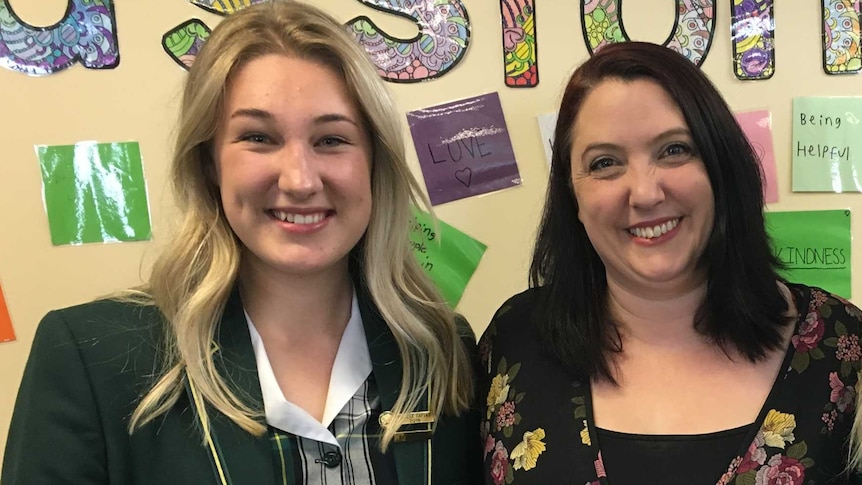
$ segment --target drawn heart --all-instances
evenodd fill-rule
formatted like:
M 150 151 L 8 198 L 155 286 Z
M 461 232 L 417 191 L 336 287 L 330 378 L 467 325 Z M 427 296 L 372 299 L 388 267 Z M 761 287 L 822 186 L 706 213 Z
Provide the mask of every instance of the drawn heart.
M 472 170 L 468 167 L 464 169 L 455 172 L 455 178 L 460 182 L 467 187 L 470 187 L 472 175 Z

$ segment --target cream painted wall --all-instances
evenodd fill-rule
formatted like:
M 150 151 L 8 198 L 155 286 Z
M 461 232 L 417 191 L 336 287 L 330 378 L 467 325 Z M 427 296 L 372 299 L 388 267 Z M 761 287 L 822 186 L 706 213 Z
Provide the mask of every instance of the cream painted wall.
M 142 281 L 156 252 L 171 230 L 174 211 L 170 195 L 165 189 L 170 140 L 184 73 L 166 55 L 159 44 L 163 32 L 194 16 L 214 26 L 220 19 L 181 0 L 115 0 L 122 63 L 114 70 L 88 70 L 79 66 L 45 78 L 32 78 L 0 68 L 0 229 L 0 277 L 18 340 L 0 345 L 0 443 L 5 443 L 12 408 L 37 322 L 48 310 L 77 303 Z M 503 84 L 499 2 L 492 0 L 464 0 L 474 28 L 471 46 L 459 66 L 441 79 L 415 85 L 390 85 L 402 112 L 493 91 L 499 91 L 524 186 L 438 206 L 437 216 L 487 244 L 488 249 L 458 308 L 480 334 L 500 302 L 525 288 L 529 255 L 546 185 L 547 169 L 535 116 L 555 109 L 562 87 L 572 69 L 588 55 L 579 27 L 579 1 L 537 0 L 540 85 L 533 89 L 508 89 Z M 153 242 L 52 247 L 41 197 L 41 177 L 33 146 L 37 144 L 69 144 L 83 140 L 140 142 L 148 184 L 154 235 Z M 728 0 L 719 0 L 715 40 L 703 68 L 737 111 L 766 108 L 772 111 L 780 200 L 770 210 L 851 209 L 858 218 L 862 213 L 862 196 L 851 194 L 794 194 L 790 192 L 791 97 L 809 95 L 862 95 L 862 76 L 826 76 L 821 67 L 819 1 L 784 1 L 776 10 L 777 72 L 770 81 L 738 82 L 731 72 Z M 624 1 L 627 31 L 633 39 L 661 42 L 665 39 L 674 21 L 672 0 Z M 393 35 L 409 37 L 416 33 L 410 22 L 382 14 L 354 0 L 317 0 L 343 22 L 364 13 Z M 51 25 L 63 15 L 67 0 L 10 1 L 21 18 L 34 25 Z M 854 297 L 862 300 L 862 272 L 856 270 L 853 277 Z M 862 238 L 853 241 L 854 267 L 859 268 Z M 410 159 L 416 175 L 421 176 L 414 152 Z M 409 153 L 413 148 L 405 125 Z

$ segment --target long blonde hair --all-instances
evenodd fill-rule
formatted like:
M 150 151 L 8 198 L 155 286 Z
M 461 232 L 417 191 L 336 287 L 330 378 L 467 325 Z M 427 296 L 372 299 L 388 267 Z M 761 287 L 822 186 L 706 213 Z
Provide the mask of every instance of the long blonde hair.
M 862 473 L 862 372 L 857 373 L 857 382 L 855 388 L 857 396 L 854 421 L 852 427 L 849 442 L 849 455 L 847 468 L 850 473 Z
M 262 412 L 236 394 L 215 368 L 212 351 L 217 326 L 238 276 L 241 246 L 224 216 L 214 178 L 210 146 L 222 113 L 225 89 L 231 75 L 250 60 L 269 54 L 293 56 L 323 64 L 340 74 L 362 114 L 373 142 L 372 171 L 372 215 L 363 241 L 353 250 L 358 257 L 358 277 L 392 332 L 402 355 L 403 371 L 401 389 L 393 409 L 393 423 L 385 429 L 381 442 L 385 450 L 406 413 L 415 410 L 422 395 L 427 392 L 431 412 L 458 414 L 469 406 L 473 396 L 471 365 L 451 311 L 418 264 L 409 246 L 410 202 L 428 208 L 427 200 L 406 164 L 402 132 L 392 100 L 367 55 L 339 22 L 315 7 L 291 0 L 275 0 L 246 8 L 228 17 L 215 29 L 192 66 L 184 90 L 171 173 L 178 205 L 184 216 L 180 229 L 154 264 L 149 282 L 142 290 L 126 294 L 126 299 L 157 306 L 168 322 L 163 352 L 163 372 L 133 412 L 129 427 L 131 433 L 168 411 L 183 392 L 183 379 L 187 379 L 206 402 L 248 432 L 259 436 L 267 429 L 261 421 Z

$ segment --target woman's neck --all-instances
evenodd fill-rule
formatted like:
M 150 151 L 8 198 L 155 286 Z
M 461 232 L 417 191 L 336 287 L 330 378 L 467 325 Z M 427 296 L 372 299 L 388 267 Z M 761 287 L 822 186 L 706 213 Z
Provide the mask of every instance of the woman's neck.
M 258 263 L 249 261 L 240 268 L 240 289 L 244 308 L 253 322 L 258 332 L 272 336 L 281 335 L 287 338 L 298 333 L 320 332 L 340 337 L 350 317 L 353 292 L 352 284 L 346 263 L 341 267 L 333 268 L 329 271 L 308 275 L 287 275 Z
M 695 343 L 703 344 L 705 338 L 694 329 L 695 316 L 706 296 L 706 282 L 681 291 L 660 295 L 654 293 L 646 295 L 632 290 L 610 279 L 608 279 L 608 299 L 610 311 L 620 327 L 620 331 L 624 340 L 634 339 L 648 345 L 673 346 L 689 346 Z

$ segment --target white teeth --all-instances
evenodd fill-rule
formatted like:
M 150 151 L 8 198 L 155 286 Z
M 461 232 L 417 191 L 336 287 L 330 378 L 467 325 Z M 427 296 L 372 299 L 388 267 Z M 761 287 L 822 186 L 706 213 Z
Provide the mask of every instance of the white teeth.
M 326 213 L 301 214 L 288 213 L 283 211 L 273 210 L 272 212 L 275 217 L 282 221 L 299 225 L 312 224 L 318 223 L 326 217 Z
M 640 228 L 642 227 L 631 228 L 628 230 L 630 234 L 640 238 L 649 239 L 656 238 L 674 229 L 681 219 L 677 218 L 652 227 L 648 227 Z

